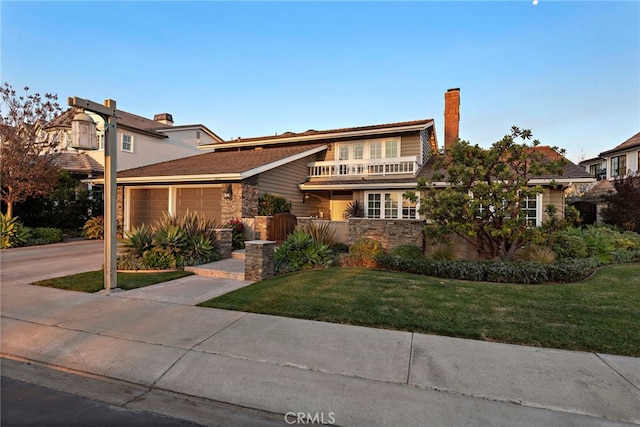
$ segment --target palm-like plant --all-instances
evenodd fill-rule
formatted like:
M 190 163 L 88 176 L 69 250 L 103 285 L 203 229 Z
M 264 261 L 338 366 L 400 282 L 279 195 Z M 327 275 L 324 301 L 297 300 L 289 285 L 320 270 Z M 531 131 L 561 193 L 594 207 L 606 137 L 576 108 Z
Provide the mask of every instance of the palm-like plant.
M 358 200 L 351 201 L 347 206 L 344 212 L 344 219 L 355 218 L 362 218 L 365 216 L 365 212 L 364 207 Z
M 134 227 L 132 230 L 125 233 L 125 237 L 121 242 L 125 249 L 124 252 L 128 254 L 140 256 L 145 252 L 153 247 L 153 231 L 143 223 L 140 227 Z
M 187 236 L 184 230 L 182 230 L 178 225 L 166 224 L 164 227 L 157 230 L 153 238 L 154 251 L 155 250 L 173 255 L 179 255 L 184 252 L 187 247 Z

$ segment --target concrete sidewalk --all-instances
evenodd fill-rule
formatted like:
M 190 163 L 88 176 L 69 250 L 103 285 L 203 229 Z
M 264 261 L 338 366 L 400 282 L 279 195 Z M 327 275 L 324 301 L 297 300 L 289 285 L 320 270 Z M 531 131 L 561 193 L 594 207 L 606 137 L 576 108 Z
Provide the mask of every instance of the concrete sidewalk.
M 277 317 L 197 307 L 174 302 L 156 300 L 163 296 L 142 299 L 133 290 L 112 295 L 83 294 L 10 282 L 2 282 L 2 324 L 1 349 L 4 356 L 24 359 L 136 385 L 141 393 L 162 392 L 195 397 L 281 414 L 283 422 L 294 420 L 300 412 L 305 420 L 314 419 L 345 426 L 458 426 L 463 425 L 528 426 L 598 426 L 640 423 L 640 359 L 635 358 L 527 347 Z M 145 409 L 145 399 L 139 399 L 139 409 Z M 164 409 L 173 416 L 171 406 Z

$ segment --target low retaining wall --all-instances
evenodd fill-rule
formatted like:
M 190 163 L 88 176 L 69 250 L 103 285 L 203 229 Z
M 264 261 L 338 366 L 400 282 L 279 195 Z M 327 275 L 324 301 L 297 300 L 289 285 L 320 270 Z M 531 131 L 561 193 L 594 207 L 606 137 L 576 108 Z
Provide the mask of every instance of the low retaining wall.
M 379 219 L 357 218 L 351 218 L 347 221 L 348 227 L 348 244 L 351 245 L 360 238 L 365 237 L 371 238 L 379 242 L 388 250 L 402 244 L 412 244 L 424 249 L 424 239 L 423 228 L 425 224 L 425 220 L 399 220 Z

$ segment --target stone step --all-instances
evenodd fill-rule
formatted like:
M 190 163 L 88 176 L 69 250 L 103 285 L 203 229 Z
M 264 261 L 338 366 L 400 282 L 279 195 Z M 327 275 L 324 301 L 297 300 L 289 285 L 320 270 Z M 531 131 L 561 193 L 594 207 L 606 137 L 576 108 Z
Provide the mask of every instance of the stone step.
M 197 275 L 209 277 L 233 279 L 234 280 L 245 280 L 245 266 L 244 259 L 232 258 L 228 258 L 222 260 L 206 264 L 199 265 L 197 266 L 185 267 L 185 271 L 191 271 Z
M 242 259 L 242 260 L 246 259 L 246 256 L 245 249 L 241 249 L 237 250 L 234 250 L 232 253 L 232 258 L 235 259 Z

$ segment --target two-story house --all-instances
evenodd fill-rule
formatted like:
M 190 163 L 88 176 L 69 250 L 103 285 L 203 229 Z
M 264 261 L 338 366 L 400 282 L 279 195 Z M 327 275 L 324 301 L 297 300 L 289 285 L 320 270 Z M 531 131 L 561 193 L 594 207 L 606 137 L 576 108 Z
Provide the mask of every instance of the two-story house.
M 309 130 L 299 133 L 287 132 L 276 135 L 218 141 L 202 145 L 203 154 L 130 169 L 118 173 L 119 214 L 127 229 L 145 223 L 152 223 L 163 211 L 178 214 L 193 210 L 224 223 L 233 218 L 254 217 L 258 211 L 258 196 L 267 193 L 283 197 L 292 203 L 292 213 L 298 216 L 314 216 L 335 220 L 343 220 L 346 206 L 353 201 L 361 202 L 367 218 L 384 219 L 418 219 L 416 205 L 401 196 L 408 190 L 414 190 L 419 176 L 424 173 L 431 157 L 438 148 L 433 118 L 411 121 L 328 130 Z M 531 220 L 539 224 L 543 218 L 544 206 L 551 203 L 556 205 L 560 213 L 564 212 L 564 188 L 577 180 L 592 180 L 589 175 L 575 165 L 569 163 L 563 176 L 537 178 L 535 184 L 545 185 L 545 193 L 529 204 Z M 458 140 L 460 93 L 458 88 L 445 92 L 445 146 Z
M 585 218 L 590 218 L 589 223 L 602 223 L 601 210 L 605 207 L 602 197 L 607 194 L 615 191 L 612 181 L 617 178 L 626 176 L 629 173 L 640 173 L 640 131 L 634 135 L 614 148 L 600 153 L 598 157 L 584 160 L 579 163 L 586 171 L 597 179 L 596 183 L 584 189 L 578 200 L 574 204 L 578 207 Z
M 221 138 L 202 124 L 182 125 L 174 125 L 172 114 L 164 113 L 155 115 L 153 120 L 124 111 L 118 110 L 117 127 L 117 167 L 118 171 L 129 169 L 168 160 L 192 156 L 200 153 L 199 146 L 222 142 Z M 46 126 L 49 131 L 62 131 L 65 136 L 61 140 L 59 150 L 64 159 L 59 162 L 63 165 L 69 162 L 77 162 L 88 163 L 77 156 L 86 156 L 92 159 L 91 164 L 98 164 L 104 166 L 104 132 L 105 126 L 104 119 L 98 115 L 91 112 L 86 112 L 96 122 L 98 149 L 94 151 L 79 152 L 71 147 L 71 122 L 78 109 L 74 108 L 69 108 Z

